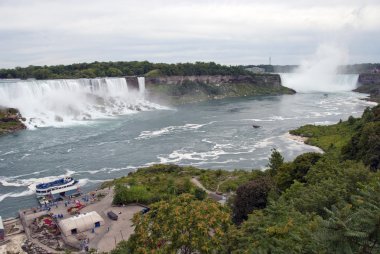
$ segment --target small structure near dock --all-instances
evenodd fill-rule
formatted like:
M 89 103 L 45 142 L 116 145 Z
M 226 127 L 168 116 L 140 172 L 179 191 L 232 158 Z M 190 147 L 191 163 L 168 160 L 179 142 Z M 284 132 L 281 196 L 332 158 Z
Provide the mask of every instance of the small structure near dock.
M 101 226 L 104 225 L 104 220 L 97 212 L 93 211 L 88 213 L 82 214 L 62 220 L 59 222 L 59 226 L 61 230 L 62 234 L 66 236 L 75 235 L 79 233 L 87 231 Z

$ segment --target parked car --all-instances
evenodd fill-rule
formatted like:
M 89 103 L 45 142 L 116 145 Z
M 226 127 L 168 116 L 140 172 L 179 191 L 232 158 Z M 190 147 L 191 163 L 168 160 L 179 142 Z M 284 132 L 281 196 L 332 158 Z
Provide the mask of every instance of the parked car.
M 109 211 L 107 214 L 107 216 L 112 220 L 116 220 L 114 221 L 118 220 L 118 215 L 113 212 L 114 211 Z

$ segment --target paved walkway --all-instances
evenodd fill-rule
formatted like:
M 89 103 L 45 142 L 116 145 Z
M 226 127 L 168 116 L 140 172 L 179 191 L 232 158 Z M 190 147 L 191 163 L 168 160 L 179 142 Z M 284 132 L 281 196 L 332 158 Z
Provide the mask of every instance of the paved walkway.
M 118 215 L 118 221 L 113 221 L 108 218 L 105 219 L 106 224 L 105 228 L 110 227 L 110 230 L 104 234 L 100 237 L 97 243 L 96 248 L 99 252 L 108 252 L 115 248 L 116 244 L 123 240 L 128 240 L 130 236 L 134 233 L 134 227 L 131 219 L 133 218 L 134 214 L 139 212 L 144 208 L 137 205 L 129 205 L 124 207 L 114 207 L 107 209 L 106 213 L 111 210 Z
M 215 192 L 209 190 L 204 187 L 200 181 L 196 178 L 192 178 L 191 181 L 193 184 L 205 191 L 208 195 L 208 197 L 222 204 L 226 203 L 225 202 L 225 197 L 222 195 L 218 194 Z

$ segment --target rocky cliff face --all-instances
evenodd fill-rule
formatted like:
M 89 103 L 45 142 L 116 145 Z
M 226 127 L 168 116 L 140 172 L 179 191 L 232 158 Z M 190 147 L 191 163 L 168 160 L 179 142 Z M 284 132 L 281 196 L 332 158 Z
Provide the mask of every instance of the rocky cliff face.
M 279 75 L 273 74 L 259 74 L 261 75 L 249 76 L 245 76 L 241 75 L 237 76 L 224 76 L 220 75 L 214 76 L 205 76 L 207 75 L 199 76 L 178 76 L 156 77 L 151 78 L 146 76 L 145 81 L 146 85 L 157 85 L 161 84 L 174 85 L 181 85 L 184 81 L 189 81 L 208 84 L 214 85 L 219 84 L 255 84 L 259 86 L 266 86 L 277 87 L 277 88 L 281 87 L 281 79 Z
M 135 76 L 126 76 L 125 78 L 127 82 L 128 86 L 128 88 L 136 90 L 139 90 L 139 86 L 137 77 Z
M 370 94 L 370 100 L 377 101 L 375 102 L 380 102 L 380 73 L 364 73 L 359 75 L 358 82 L 359 87 L 353 91 L 359 92 L 366 93 Z
M 358 82 L 359 84 L 364 85 L 380 84 L 380 73 L 363 73 L 359 75 Z
M 258 74 L 251 76 L 246 75 L 232 76 L 224 76 L 220 75 L 214 76 L 173 76 L 151 77 L 146 77 L 145 82 L 146 88 L 149 94 L 153 97 L 159 97 L 175 103 L 183 103 L 201 101 L 211 99 L 219 99 L 229 97 L 235 97 L 261 95 L 293 94 L 296 91 L 282 86 L 280 76 L 276 74 Z
M 12 133 L 19 130 L 26 129 L 26 126 L 21 122 L 22 118 L 18 110 L 13 108 L 4 108 L 0 107 L 0 135 L 6 134 L 8 133 Z

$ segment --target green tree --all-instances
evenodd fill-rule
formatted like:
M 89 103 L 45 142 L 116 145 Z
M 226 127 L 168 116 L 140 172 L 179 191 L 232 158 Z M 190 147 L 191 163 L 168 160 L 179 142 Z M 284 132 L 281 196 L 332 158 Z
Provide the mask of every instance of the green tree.
M 194 193 L 195 198 L 199 200 L 204 200 L 207 196 L 206 190 L 205 192 L 204 190 L 199 188 L 195 188 Z
M 361 253 L 365 254 L 380 253 L 380 185 L 379 178 L 377 178 L 373 185 L 366 186 L 359 194 L 352 197 L 352 202 L 347 204 L 340 209 L 333 205 L 332 210 L 326 209 L 329 216 L 328 218 L 322 221 L 322 226 L 320 236 L 320 241 L 326 243 L 331 252 L 338 253 Z
M 123 72 L 117 68 L 111 67 L 109 68 L 108 68 L 106 72 L 107 76 L 111 77 L 115 77 L 122 76 L 123 74 Z
M 134 216 L 133 221 L 136 227 L 135 233 L 128 243 L 129 249 L 134 253 L 180 253 L 184 254 L 199 253 L 223 253 L 226 234 L 230 226 L 229 213 L 216 202 L 209 200 L 202 201 L 194 199 L 194 195 L 184 194 L 167 201 L 163 201 L 153 204 L 150 211 L 143 215 L 139 213 Z
M 267 166 L 269 167 L 269 172 L 271 176 L 273 176 L 275 175 L 277 171 L 284 162 L 284 159 L 280 152 L 278 152 L 276 148 L 274 148 L 270 151 L 272 151 L 271 155 L 269 159 L 269 162 Z
M 319 226 L 317 217 L 297 211 L 289 203 L 281 202 L 273 202 L 266 208 L 262 210 L 256 210 L 249 216 L 248 220 L 241 224 L 240 232 L 234 237 L 237 238 L 231 241 L 235 244 L 232 247 L 232 253 L 248 253 L 252 254 L 273 253 L 279 254 L 298 253 L 326 253 L 323 245 L 318 245 L 314 235 Z
M 272 180 L 268 177 L 259 177 L 238 187 L 236 193 L 234 200 L 233 207 L 233 219 L 235 223 L 239 224 L 248 218 L 248 214 L 253 212 L 253 210 L 258 209 L 262 209 L 266 207 L 267 203 L 267 199 L 269 192 L 273 186 Z
M 33 72 L 33 77 L 37 79 L 46 79 L 50 77 L 51 75 L 51 73 L 49 69 L 39 69 Z
M 348 121 L 349 125 L 353 125 L 356 121 L 356 120 L 353 116 L 349 116 Z
M 353 136 L 348 144 L 342 148 L 343 157 L 346 159 L 362 160 L 365 164 L 369 166 L 371 170 L 375 171 L 380 168 L 380 122 L 371 122 L 367 123 Z

